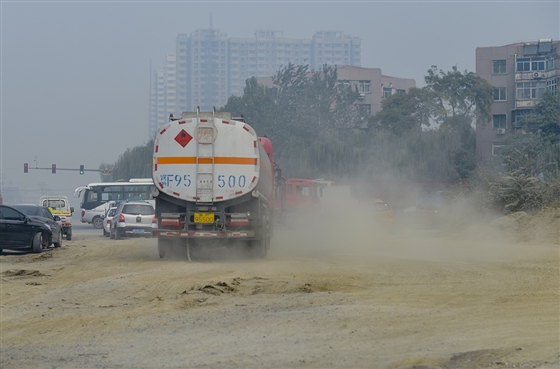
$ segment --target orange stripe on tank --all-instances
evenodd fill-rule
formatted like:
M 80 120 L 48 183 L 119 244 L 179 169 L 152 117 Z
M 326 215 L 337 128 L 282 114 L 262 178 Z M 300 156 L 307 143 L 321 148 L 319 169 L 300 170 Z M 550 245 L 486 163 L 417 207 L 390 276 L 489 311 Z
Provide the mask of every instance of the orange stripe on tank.
M 219 164 L 227 164 L 250 165 L 257 165 L 257 158 L 237 157 L 214 157 L 212 161 L 212 158 L 198 158 L 198 163 L 201 164 Z M 161 165 L 164 164 L 197 164 L 197 157 L 157 157 L 157 164 Z

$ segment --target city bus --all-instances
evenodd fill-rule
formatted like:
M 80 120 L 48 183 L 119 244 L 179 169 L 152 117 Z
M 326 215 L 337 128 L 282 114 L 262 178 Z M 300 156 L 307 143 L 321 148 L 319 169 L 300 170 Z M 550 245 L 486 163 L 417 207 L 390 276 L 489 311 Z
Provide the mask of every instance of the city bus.
M 103 228 L 103 220 L 105 213 L 106 203 L 117 203 L 121 201 L 136 201 L 140 200 L 149 202 L 155 207 L 155 201 L 152 195 L 152 189 L 155 188 L 152 178 L 139 178 L 126 181 L 91 183 L 86 186 L 76 188 L 73 196 L 78 197 L 82 196 L 81 207 L 81 222 L 91 224 L 97 229 Z

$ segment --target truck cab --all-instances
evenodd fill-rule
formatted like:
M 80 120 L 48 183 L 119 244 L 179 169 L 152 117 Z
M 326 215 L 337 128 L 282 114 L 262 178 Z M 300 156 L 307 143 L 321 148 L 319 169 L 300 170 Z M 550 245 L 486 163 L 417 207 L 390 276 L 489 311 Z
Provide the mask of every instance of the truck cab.
M 309 179 L 293 178 L 288 178 L 285 183 L 285 207 L 287 211 L 308 212 L 314 212 L 320 210 L 321 205 L 320 200 L 323 194 L 323 184 L 317 182 Z
M 72 236 L 72 213 L 74 212 L 74 208 L 70 206 L 67 196 L 42 196 L 39 201 L 39 205 L 48 207 L 51 212 L 54 216 L 59 216 L 61 220 L 62 231 L 63 235 L 67 240 L 71 240 Z

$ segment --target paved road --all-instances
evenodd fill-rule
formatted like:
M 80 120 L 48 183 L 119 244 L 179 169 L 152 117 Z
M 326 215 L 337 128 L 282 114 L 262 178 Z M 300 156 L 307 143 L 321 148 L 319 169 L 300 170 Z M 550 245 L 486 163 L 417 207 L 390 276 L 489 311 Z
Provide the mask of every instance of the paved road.
M 74 222 L 72 226 L 73 228 L 73 234 L 76 235 L 102 235 L 103 233 L 104 232 L 100 229 L 96 229 L 90 224 L 86 223 L 82 223 L 78 221 L 79 222 Z

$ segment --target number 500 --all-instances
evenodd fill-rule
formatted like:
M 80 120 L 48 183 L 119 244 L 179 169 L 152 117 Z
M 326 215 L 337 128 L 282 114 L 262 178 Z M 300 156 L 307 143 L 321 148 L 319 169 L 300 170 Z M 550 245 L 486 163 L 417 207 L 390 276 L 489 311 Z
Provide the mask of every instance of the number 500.
M 226 187 L 232 188 L 237 186 L 241 188 L 245 187 L 246 183 L 246 177 L 245 175 L 241 175 L 237 177 L 233 175 L 231 175 L 226 178 L 226 176 L 224 175 L 218 175 L 217 180 L 218 178 L 218 187 L 221 188 L 228 186 Z

